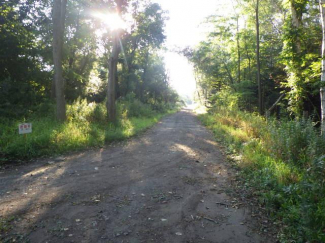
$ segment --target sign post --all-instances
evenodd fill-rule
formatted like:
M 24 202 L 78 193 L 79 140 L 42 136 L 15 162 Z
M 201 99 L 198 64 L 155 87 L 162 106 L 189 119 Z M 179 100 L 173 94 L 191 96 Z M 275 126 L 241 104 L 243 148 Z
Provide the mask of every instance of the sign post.
M 24 135 L 25 149 L 27 152 L 27 135 L 28 133 L 32 133 L 32 124 L 30 123 L 21 123 L 23 124 L 19 124 L 19 134 L 23 134 Z
M 19 124 L 19 134 L 24 134 L 25 138 L 28 133 L 32 133 L 32 124 L 30 123 L 21 123 L 23 124 Z

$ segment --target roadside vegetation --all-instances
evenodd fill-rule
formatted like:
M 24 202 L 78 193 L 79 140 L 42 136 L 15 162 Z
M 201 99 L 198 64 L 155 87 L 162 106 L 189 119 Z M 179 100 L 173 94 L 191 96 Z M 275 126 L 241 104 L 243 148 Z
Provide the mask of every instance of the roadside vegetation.
M 281 225 L 281 230 L 278 235 L 281 242 L 325 242 L 325 185 L 324 181 L 325 171 L 325 140 L 320 136 L 319 132 L 308 119 L 278 120 L 271 118 L 267 120 L 257 114 L 239 110 L 235 102 L 236 98 L 230 94 L 221 92 L 219 97 L 223 102 L 216 101 L 216 106 L 207 113 L 199 116 L 202 121 L 213 132 L 217 141 L 225 146 L 227 154 L 231 157 L 236 157 L 236 165 L 240 170 L 244 188 L 252 190 L 259 199 L 262 207 L 266 207 L 275 224 Z M 231 104 L 231 106 L 225 106 L 224 102 Z
M 325 119 L 325 111 L 324 86 L 324 66 L 322 70 L 321 61 L 325 54 L 324 43 L 322 51 L 322 24 L 324 20 L 324 1 L 290 0 L 281 0 L 249 1 L 239 0 L 233 2 L 231 13 L 220 10 L 206 20 L 212 29 L 206 39 L 193 49 L 189 48 L 183 49 L 182 53 L 193 63 L 199 88 L 196 99 L 207 107 L 209 113 L 201 116 L 203 123 L 213 131 L 217 140 L 225 145 L 228 154 L 235 158 L 240 169 L 243 187 L 250 188 L 254 196 L 258 196 L 262 207 L 266 207 L 275 224 L 281 225 L 278 237 L 281 242 L 325 242 Z
M 33 129 L 33 133 L 25 135 L 18 135 L 18 125 L 22 120 L 7 119 L 2 118 L 0 124 L 0 163 L 8 162 L 17 159 L 28 159 L 46 155 L 63 154 L 61 153 L 92 147 L 99 147 L 114 141 L 120 141 L 133 136 L 155 124 L 166 114 L 174 112 L 178 109 L 176 105 L 162 104 L 158 109 L 154 109 L 149 105 L 132 98 L 131 100 L 125 100 L 118 102 L 117 106 L 118 120 L 114 123 L 107 123 L 105 103 L 89 103 L 85 100 L 78 100 L 67 106 L 67 121 L 63 123 L 56 120 L 54 116 L 55 105 L 51 103 L 45 103 L 38 107 L 34 113 L 23 121 L 32 123 Z
M 164 115 L 177 109 L 180 99 L 175 91 L 170 87 L 168 73 L 164 65 L 163 46 L 166 39 L 164 28 L 167 14 L 158 4 L 150 1 L 128 1 L 122 0 L 89 2 L 72 0 L 36 1 L 16 0 L 18 1 L 5 1 L 0 7 L 0 136 L 0 164 L 22 159 L 28 159 L 46 155 L 58 154 L 79 149 L 102 146 L 110 142 L 128 138 L 153 125 Z M 32 123 L 32 133 L 25 135 L 18 135 L 18 125 L 22 123 Z

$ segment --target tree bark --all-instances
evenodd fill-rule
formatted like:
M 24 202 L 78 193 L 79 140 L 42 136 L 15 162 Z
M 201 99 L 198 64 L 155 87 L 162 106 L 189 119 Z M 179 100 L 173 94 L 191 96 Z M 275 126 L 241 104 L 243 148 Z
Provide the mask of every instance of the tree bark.
M 260 39 L 259 28 L 259 0 L 256 0 L 256 6 L 255 10 L 256 16 L 255 22 L 256 20 L 256 45 L 257 43 L 256 52 L 257 70 L 257 74 L 258 92 L 258 106 L 260 115 L 263 115 L 263 111 L 262 92 L 262 88 L 260 74 L 260 42 L 259 37 Z
M 111 56 L 109 60 L 109 74 L 108 79 L 107 100 L 107 109 L 108 121 L 115 123 L 116 121 L 116 83 L 117 69 L 118 57 L 120 52 L 119 39 L 119 35 L 118 30 L 114 30 L 116 31 L 113 31 L 113 44 Z
M 107 111 L 108 121 L 111 122 L 115 123 L 117 119 L 116 114 L 116 87 L 117 71 L 118 57 L 121 50 L 120 45 L 120 31 L 122 30 L 113 30 L 112 33 L 113 34 L 112 39 L 113 44 L 112 49 L 111 55 L 109 59 L 109 73 L 108 78 L 107 97 L 107 101 L 106 105 Z M 119 16 L 120 16 L 122 10 L 123 0 L 115 0 L 116 6 L 116 11 Z
M 294 28 L 298 30 L 300 27 L 302 23 L 302 13 L 298 13 L 295 5 L 294 0 L 291 0 L 291 10 L 292 24 Z M 301 52 L 301 42 L 299 36 L 296 41 L 297 54 Z
M 321 19 L 322 27 L 322 37 L 323 35 L 322 44 L 322 66 L 321 85 L 320 93 L 321 99 L 321 131 L 323 136 L 325 137 L 325 0 L 320 0 L 319 4 L 320 6 Z
M 63 70 L 62 66 L 64 34 L 65 22 L 66 8 L 67 4 L 67 0 L 54 0 L 53 5 L 53 49 L 54 75 L 55 88 L 56 106 L 56 118 L 60 121 L 64 121 L 66 118 L 66 105 L 64 93 L 64 89 Z
M 144 97 L 145 99 L 144 94 L 144 87 L 147 82 L 147 75 L 149 64 L 149 50 L 147 49 L 145 56 L 145 63 L 142 76 L 142 83 L 138 83 L 138 96 L 140 97 L 140 101 L 145 102 Z
M 238 83 L 242 82 L 241 81 L 241 59 L 240 44 L 239 28 L 239 18 L 237 15 L 237 47 L 238 63 Z
M 248 60 L 248 75 L 250 79 L 251 77 L 251 57 L 250 57 L 248 48 L 247 43 L 246 36 L 244 37 L 245 43 L 246 56 Z

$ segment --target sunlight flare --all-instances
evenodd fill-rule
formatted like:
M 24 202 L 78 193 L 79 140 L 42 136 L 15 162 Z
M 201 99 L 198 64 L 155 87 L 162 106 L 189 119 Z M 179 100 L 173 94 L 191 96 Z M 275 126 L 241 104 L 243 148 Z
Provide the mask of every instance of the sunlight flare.
M 126 28 L 126 24 L 124 20 L 116 13 L 106 13 L 106 14 L 98 12 L 94 12 L 93 15 L 95 17 L 99 19 L 112 30 L 124 29 Z

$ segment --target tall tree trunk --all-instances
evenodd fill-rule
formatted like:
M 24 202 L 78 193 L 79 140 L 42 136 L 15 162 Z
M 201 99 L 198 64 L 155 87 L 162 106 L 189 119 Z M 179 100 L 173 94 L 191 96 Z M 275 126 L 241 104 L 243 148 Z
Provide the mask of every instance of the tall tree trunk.
M 140 101 L 145 102 L 144 97 L 144 88 L 147 82 L 147 75 L 149 64 L 149 51 L 148 49 L 145 55 L 145 63 L 142 76 L 142 83 L 139 83 L 138 86 L 138 94 Z
M 111 122 L 116 122 L 116 83 L 117 69 L 118 57 L 120 52 L 119 39 L 119 35 L 118 30 L 114 30 L 116 31 L 113 31 L 113 44 L 111 56 L 109 60 L 109 74 L 108 78 L 107 99 L 107 110 L 108 120 Z
M 319 4 L 320 4 L 321 19 L 322 27 L 322 37 L 323 35 L 322 44 L 322 66 L 321 85 L 320 93 L 321 99 L 321 127 L 322 135 L 325 136 L 325 0 L 320 0 Z
M 54 72 L 55 91 L 56 101 L 56 118 L 60 121 L 64 121 L 66 118 L 66 107 L 64 91 L 63 68 L 62 69 L 63 49 L 64 35 L 67 0 L 54 0 L 53 5 L 53 50 Z
M 250 57 L 248 48 L 247 43 L 246 37 L 244 37 L 245 43 L 246 56 L 248 60 L 248 75 L 250 79 L 251 77 L 251 57 Z
M 118 57 L 121 50 L 119 40 L 120 42 L 120 30 L 117 29 L 112 31 L 113 35 L 113 44 L 112 51 L 111 55 L 109 59 L 109 73 L 108 77 L 107 98 L 107 105 L 106 103 L 107 111 L 108 121 L 116 123 L 116 87 L 117 71 Z M 123 2 L 123 0 L 115 0 L 116 6 L 116 11 L 119 16 L 120 16 L 122 10 L 121 10 Z
M 255 22 L 256 20 L 256 44 L 257 44 L 256 48 L 256 52 L 257 70 L 257 74 L 258 92 L 258 106 L 260 115 L 263 115 L 263 111 L 262 92 L 262 88 L 260 74 L 260 43 L 259 36 L 260 38 L 259 29 L 259 0 L 256 0 L 256 6 L 255 10 L 256 16 Z
M 239 28 L 239 18 L 237 15 L 237 47 L 238 63 L 238 83 L 242 82 L 241 81 L 241 59 L 240 44 Z
M 50 98 L 54 100 L 56 97 L 55 92 L 56 86 L 55 79 L 55 75 L 53 75 L 53 80 L 51 85 L 51 89 Z
M 295 4 L 295 0 L 291 0 L 291 11 L 292 23 L 293 27 L 297 30 L 300 28 L 302 20 L 302 13 L 297 11 Z M 297 49 L 297 53 L 300 53 L 301 51 L 301 42 L 299 37 L 298 37 L 295 44 Z

